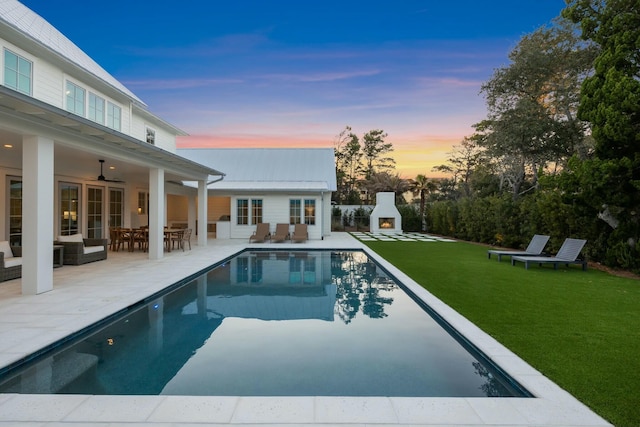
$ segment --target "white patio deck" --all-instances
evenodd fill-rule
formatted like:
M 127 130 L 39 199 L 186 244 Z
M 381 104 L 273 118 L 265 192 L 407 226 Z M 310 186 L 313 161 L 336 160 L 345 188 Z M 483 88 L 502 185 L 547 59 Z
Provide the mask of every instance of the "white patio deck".
M 375 254 L 371 255 L 424 300 L 458 330 L 532 393 L 537 398 L 407 398 L 385 397 L 232 397 L 41 395 L 0 394 L 0 426 L 158 426 L 257 426 L 293 425 L 298 426 L 427 426 L 431 425 L 464 426 L 604 426 L 609 424 L 500 344 L 431 295 L 401 272 Z M 37 296 L 21 296 L 19 279 L 0 283 L 0 366 L 5 366 L 90 324 L 122 309 L 198 271 L 247 247 L 302 248 L 359 248 L 363 245 L 346 233 L 334 233 L 328 239 L 300 244 L 248 244 L 243 240 L 210 240 L 207 247 L 192 246 L 192 251 L 173 251 L 161 260 L 149 261 L 142 252 L 109 252 L 109 260 L 78 266 L 65 266 L 54 271 L 54 290 Z M 446 244 L 441 242 L 425 242 L 425 244 Z

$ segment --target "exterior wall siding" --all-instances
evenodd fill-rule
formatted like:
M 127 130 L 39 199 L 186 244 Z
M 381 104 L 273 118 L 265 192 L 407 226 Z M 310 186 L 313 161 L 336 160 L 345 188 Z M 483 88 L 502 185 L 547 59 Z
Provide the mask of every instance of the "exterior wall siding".
M 316 194 L 287 194 L 283 195 L 249 195 L 235 196 L 231 197 L 231 238 L 248 239 L 252 235 L 256 228 L 256 224 L 240 225 L 237 224 L 237 199 L 259 199 L 263 200 L 263 222 L 270 223 L 270 231 L 274 232 L 277 223 L 289 223 L 289 199 L 312 199 L 316 201 L 316 224 L 308 226 L 309 239 L 321 239 L 322 235 L 321 228 L 321 221 L 320 216 L 323 212 L 320 195 Z M 293 231 L 294 226 L 290 224 L 290 231 Z M 329 221 L 329 227 L 330 221 L 326 216 L 324 222 Z
M 32 62 L 32 96 L 36 99 L 58 108 L 65 109 L 65 88 L 67 79 L 82 87 L 86 92 L 86 107 L 88 103 L 88 93 L 92 92 L 105 100 L 105 110 L 107 101 L 121 107 L 121 127 L 119 131 L 142 141 L 146 141 L 146 126 L 149 122 L 140 117 L 135 116 L 132 112 L 132 105 L 118 92 L 114 92 L 111 96 L 97 89 L 75 75 L 68 74 L 61 68 L 43 58 L 37 57 L 0 38 L 0 45 L 2 49 L 0 56 L 1 69 L 0 84 L 4 84 L 4 52 L 5 48 Z M 165 150 L 175 153 L 177 148 L 175 135 L 160 126 L 150 125 L 156 132 L 156 141 L 155 145 Z

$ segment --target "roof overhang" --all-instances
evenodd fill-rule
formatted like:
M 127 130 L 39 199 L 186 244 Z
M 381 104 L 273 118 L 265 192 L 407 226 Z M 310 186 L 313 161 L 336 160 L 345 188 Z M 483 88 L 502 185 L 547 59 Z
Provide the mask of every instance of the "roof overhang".
M 330 192 L 331 190 L 327 182 L 321 181 L 229 181 L 225 180 L 208 184 L 208 190 L 239 193 L 241 192 L 264 193 L 295 193 L 304 192 L 308 193 L 315 192 Z M 185 182 L 184 184 L 188 186 L 196 186 L 196 182 Z
M 56 143 L 83 150 L 107 155 L 143 166 L 160 168 L 183 179 L 208 180 L 208 176 L 224 177 L 224 173 L 142 141 L 51 105 L 0 85 L 0 128 L 24 135 L 40 135 L 52 138 Z

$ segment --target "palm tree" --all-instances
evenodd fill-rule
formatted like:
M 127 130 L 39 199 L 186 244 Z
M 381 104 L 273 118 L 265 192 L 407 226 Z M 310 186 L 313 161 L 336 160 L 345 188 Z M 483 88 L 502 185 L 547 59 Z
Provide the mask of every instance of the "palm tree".
M 421 219 L 422 227 L 422 231 L 426 231 L 426 223 L 425 212 L 426 196 L 437 188 L 435 183 L 424 175 L 418 174 L 415 179 L 410 181 L 410 188 L 414 196 L 420 196 L 420 203 L 419 214 Z

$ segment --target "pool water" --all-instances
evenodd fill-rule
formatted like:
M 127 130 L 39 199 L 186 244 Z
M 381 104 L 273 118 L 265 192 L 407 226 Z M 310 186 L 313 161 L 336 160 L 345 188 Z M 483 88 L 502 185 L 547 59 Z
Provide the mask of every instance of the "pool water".
M 246 251 L 220 264 L 193 280 L 132 308 L 111 323 L 87 332 L 80 337 L 7 372 L 0 377 L 0 393 L 72 393 L 104 395 L 313 396 L 502 397 L 530 395 L 513 380 L 506 376 L 413 297 L 393 278 L 361 251 Z

